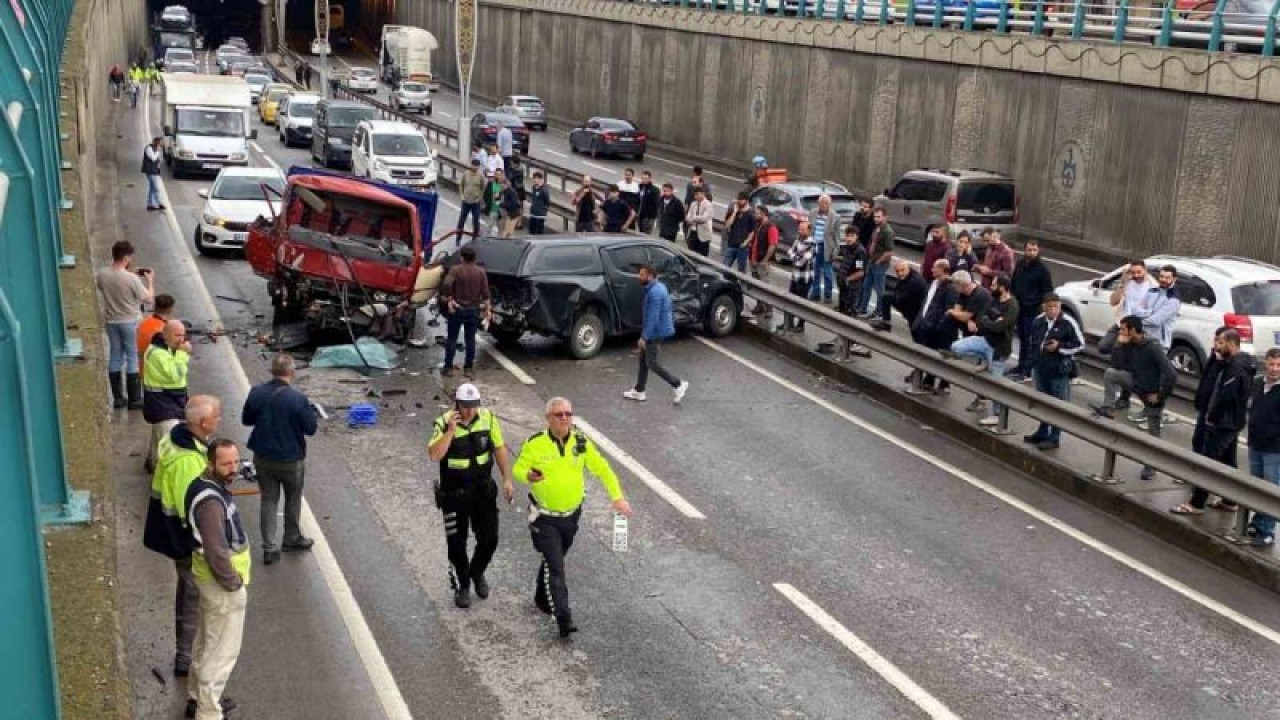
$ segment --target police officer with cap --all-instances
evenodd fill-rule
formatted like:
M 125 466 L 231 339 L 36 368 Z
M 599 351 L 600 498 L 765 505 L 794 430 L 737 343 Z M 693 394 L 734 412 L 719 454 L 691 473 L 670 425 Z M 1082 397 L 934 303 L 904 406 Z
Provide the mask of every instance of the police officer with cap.
M 547 429 L 533 436 L 522 446 L 514 471 L 518 482 L 530 484 L 532 504 L 529 515 L 530 530 L 534 547 L 543 557 L 536 581 L 534 603 L 543 613 L 556 617 L 560 638 L 565 639 L 578 630 L 571 615 L 565 578 L 565 557 L 572 545 L 578 529 L 585 494 L 584 471 L 589 471 L 599 479 L 612 503 L 615 512 L 629 517 L 632 511 L 615 474 L 596 446 L 573 423 L 572 404 L 564 397 L 553 397 L 546 405 Z
M 439 478 L 435 486 L 435 500 L 443 515 L 450 566 L 450 583 L 455 593 L 455 603 L 460 609 L 471 606 L 470 590 L 472 585 L 480 599 L 488 598 L 489 589 L 484 573 L 497 548 L 499 517 L 496 501 L 497 489 L 491 474 L 495 459 L 503 478 L 503 496 L 509 504 L 514 494 L 511 462 L 498 420 L 490 410 L 482 408 L 480 392 L 474 384 L 465 383 L 457 387 L 454 408 L 436 419 L 428 449 L 430 459 L 439 463 Z M 473 556 L 468 560 L 467 545 L 469 527 L 475 533 L 476 545 Z

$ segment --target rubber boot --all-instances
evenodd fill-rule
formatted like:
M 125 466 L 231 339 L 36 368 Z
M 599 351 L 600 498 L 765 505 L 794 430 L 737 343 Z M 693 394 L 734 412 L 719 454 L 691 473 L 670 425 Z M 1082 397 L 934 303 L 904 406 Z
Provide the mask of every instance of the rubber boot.
M 143 395 L 140 374 L 135 373 L 127 374 L 127 388 L 128 408 L 131 410 L 140 410 L 143 406 Z
M 120 372 L 107 372 L 108 384 L 111 390 L 113 407 L 117 409 L 123 408 L 127 406 L 128 402 L 125 390 L 124 380 Z

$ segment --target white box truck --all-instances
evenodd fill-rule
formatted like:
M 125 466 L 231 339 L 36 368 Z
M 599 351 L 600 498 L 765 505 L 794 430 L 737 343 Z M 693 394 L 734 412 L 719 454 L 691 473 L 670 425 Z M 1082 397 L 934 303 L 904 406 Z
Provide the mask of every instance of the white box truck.
M 175 178 L 191 174 L 217 174 L 224 166 L 246 166 L 249 160 L 247 140 L 257 138 L 257 130 L 250 128 L 252 97 L 249 85 L 242 77 L 200 74 L 164 74 L 162 78 L 163 128 L 165 139 L 164 156 Z
M 425 83 L 432 92 L 439 92 L 439 83 L 432 73 L 431 62 L 431 53 L 438 48 L 438 42 L 430 32 L 413 26 L 393 25 L 384 25 L 382 31 L 379 58 L 381 79 L 395 89 L 401 81 L 412 80 Z

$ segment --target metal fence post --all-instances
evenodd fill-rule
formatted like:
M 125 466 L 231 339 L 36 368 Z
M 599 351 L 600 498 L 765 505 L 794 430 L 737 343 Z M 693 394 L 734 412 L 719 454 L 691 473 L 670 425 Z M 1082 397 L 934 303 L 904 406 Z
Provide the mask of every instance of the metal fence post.
M 1266 29 L 1262 51 L 1263 57 L 1270 57 L 1274 56 L 1275 37 L 1277 29 L 1277 13 L 1280 13 L 1280 0 L 1275 0 L 1268 15 Z
M 1213 13 L 1209 40 L 1207 50 L 1210 52 L 1218 52 L 1221 48 L 1221 39 L 1223 32 L 1224 16 L 1226 4 L 1226 0 L 1219 0 Z
M 25 339 L 4 291 L 0 288 L 0 383 L 7 391 L 0 393 L 0 412 L 6 421 L 0 425 L 0 475 L 6 479 L 0 485 L 0 541 L 6 549 L 0 556 L 0 570 L 7 579 L 0 587 L 0 606 L 6 610 L 0 617 L 0 631 L 5 637 L 6 650 L 0 663 L 0 702 L 13 717 L 52 720 L 61 716 L 42 536 L 40 530 L 28 420 L 27 385 L 21 351 Z M 0 175 L 0 197 L 7 181 Z
M 997 24 L 997 33 L 1002 34 L 1008 34 L 1009 30 L 1010 0 L 1001 0 Z
M 973 30 L 976 13 L 976 4 L 975 0 L 967 0 L 965 9 L 965 13 L 963 25 L 963 30 L 968 31 L 972 31 Z
M 1082 35 L 1084 22 L 1085 6 L 1082 1 L 1076 3 L 1074 8 L 1071 33 L 1072 39 L 1079 39 Z
M 27 0 L 28 17 L 33 18 L 28 36 L 34 64 L 30 82 L 31 92 L 38 111 L 36 115 L 45 138 L 60 138 L 59 116 L 61 90 L 58 71 L 64 38 L 52 36 L 52 27 L 65 27 L 65 24 L 53 25 L 58 20 L 48 15 L 57 13 L 31 0 Z M 42 143 L 41 151 L 45 167 L 71 171 L 74 167 L 63 158 L 60 141 Z M 47 172 L 43 180 L 58 203 L 51 210 L 54 226 L 58 223 L 57 212 L 70 202 L 66 199 L 60 172 Z M 75 266 L 75 258 L 63 250 L 61 232 L 55 234 L 56 243 L 52 249 L 56 256 L 58 268 L 70 268 Z
M 1031 32 L 1032 36 L 1039 36 L 1044 34 L 1043 30 L 1045 18 L 1045 0 L 1035 0 L 1036 4 Z
M 1113 35 L 1113 42 L 1118 43 L 1122 43 L 1126 35 L 1129 12 L 1129 0 L 1120 0 L 1118 7 L 1118 12 L 1115 24 L 1115 29 Z

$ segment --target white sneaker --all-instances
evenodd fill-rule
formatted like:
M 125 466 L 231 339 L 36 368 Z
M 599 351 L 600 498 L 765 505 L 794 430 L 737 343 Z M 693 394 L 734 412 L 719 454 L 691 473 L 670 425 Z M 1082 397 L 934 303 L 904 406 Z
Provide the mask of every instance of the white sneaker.
M 999 425 L 999 418 L 995 416 L 987 416 L 979 420 L 978 423 L 980 426 L 989 427 L 993 427 Z
M 675 389 L 673 402 L 678 405 L 682 400 L 687 392 L 689 385 L 688 381 L 682 381 Z
M 647 401 L 647 394 L 643 391 L 638 391 L 634 389 L 628 389 L 622 394 L 625 398 L 637 401 Z

